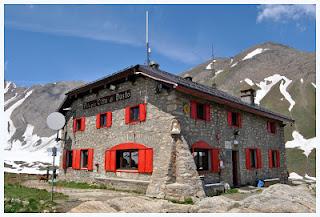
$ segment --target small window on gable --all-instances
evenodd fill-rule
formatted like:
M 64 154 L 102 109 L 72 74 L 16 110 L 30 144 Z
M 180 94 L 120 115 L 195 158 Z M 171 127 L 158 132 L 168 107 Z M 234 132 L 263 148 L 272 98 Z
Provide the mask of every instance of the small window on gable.
M 106 127 L 107 123 L 107 116 L 105 112 L 104 114 L 100 114 L 100 127 Z
M 81 165 L 81 168 L 88 168 L 88 150 L 81 150 L 80 154 L 81 158 L 81 163 L 80 161 Z
M 81 119 L 77 119 L 76 122 L 76 130 L 79 131 L 81 130 Z
M 205 108 L 204 104 L 200 103 L 197 103 L 197 119 L 205 120 Z
M 275 134 L 276 132 L 276 122 L 274 122 L 268 121 L 267 124 L 267 128 L 269 133 Z
M 133 106 L 135 107 L 131 107 L 130 110 L 130 122 L 140 121 L 139 120 L 139 106 Z

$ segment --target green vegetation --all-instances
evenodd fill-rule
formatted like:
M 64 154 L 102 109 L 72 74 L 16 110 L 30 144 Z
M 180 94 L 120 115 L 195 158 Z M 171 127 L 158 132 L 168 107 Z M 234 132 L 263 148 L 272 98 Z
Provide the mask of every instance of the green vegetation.
M 110 185 L 100 184 L 91 184 L 82 182 L 66 181 L 59 181 L 54 184 L 57 186 L 65 187 L 69 188 L 84 189 L 103 189 L 115 191 L 133 193 L 140 194 L 144 194 L 144 192 L 139 191 L 135 190 L 119 189 L 117 189 Z
M 239 193 L 239 189 L 235 188 L 230 188 L 232 189 L 226 190 L 224 194 L 228 194 Z
M 184 201 L 181 201 L 173 199 L 169 200 L 169 201 L 173 203 L 184 204 L 194 204 L 193 200 L 191 199 L 193 198 L 185 198 Z
M 291 172 L 295 172 L 302 176 L 306 175 L 307 174 L 314 177 L 316 176 L 316 151 L 314 148 L 312 151 L 308 157 L 308 158 L 304 155 L 302 150 L 295 148 L 293 149 L 286 149 L 287 159 L 287 166 L 289 173 Z
M 16 184 L 4 184 L 4 192 L 5 198 L 4 203 L 5 207 L 5 212 L 9 213 L 24 212 L 54 212 L 56 203 L 51 201 L 51 193 L 45 190 L 37 189 L 33 188 L 29 188 Z M 65 199 L 68 197 L 60 193 L 54 193 L 54 199 Z

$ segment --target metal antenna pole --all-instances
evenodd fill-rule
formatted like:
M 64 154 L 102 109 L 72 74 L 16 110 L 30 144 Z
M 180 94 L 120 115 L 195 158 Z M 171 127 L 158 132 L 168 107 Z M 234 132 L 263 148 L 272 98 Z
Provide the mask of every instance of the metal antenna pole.
M 146 11 L 146 53 L 147 51 L 146 56 L 147 54 L 146 60 L 146 64 L 149 65 L 150 63 L 150 51 L 149 44 L 148 29 L 148 11 Z
M 214 55 L 213 42 L 212 44 L 212 53 L 211 57 L 212 55 L 212 60 L 211 71 L 213 76 L 213 80 L 212 87 L 215 88 L 216 88 L 216 84 L 215 79 L 216 79 L 216 75 L 214 67 Z

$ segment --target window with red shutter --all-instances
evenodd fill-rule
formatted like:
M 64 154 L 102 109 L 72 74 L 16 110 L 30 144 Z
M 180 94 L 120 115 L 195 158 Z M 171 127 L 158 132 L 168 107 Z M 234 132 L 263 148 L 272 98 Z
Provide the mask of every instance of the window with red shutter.
M 100 124 L 100 114 L 97 114 L 96 117 L 96 128 L 99 129 L 100 129 L 101 125 Z
M 192 101 L 190 102 L 191 106 L 190 115 L 192 119 L 199 120 L 201 120 L 210 121 L 211 117 L 210 104 L 205 104 L 194 101 Z
M 85 129 L 85 117 L 82 117 L 81 120 L 81 124 L 80 131 L 84 131 Z
M 197 119 L 197 103 L 194 101 L 190 101 L 190 115 L 192 119 Z
M 247 148 L 245 149 L 246 161 L 246 168 L 249 169 L 257 169 L 262 168 L 262 159 L 261 150 L 256 148 Z
M 280 167 L 280 151 L 278 150 L 271 150 L 270 148 L 269 153 L 269 168 L 276 168 Z
M 276 122 L 274 122 L 268 121 L 267 124 L 267 128 L 268 132 L 272 134 L 276 134 Z
M 76 170 L 79 170 L 81 168 L 80 163 L 80 150 L 78 149 L 74 149 L 73 151 L 72 158 L 73 156 L 72 164 L 72 168 Z
M 147 110 L 146 105 L 147 104 L 139 104 L 139 105 L 128 107 L 126 107 L 125 112 L 125 123 L 128 124 L 133 123 L 142 122 L 146 121 Z
M 82 118 L 75 118 L 73 121 L 73 133 L 77 132 L 78 131 L 84 131 L 85 129 L 85 117 L 80 117 Z
M 113 147 L 106 151 L 105 156 L 105 170 L 115 172 L 131 172 L 148 173 L 152 173 L 153 167 L 153 150 L 141 144 L 135 143 L 123 143 L 125 144 L 120 144 Z
M 112 126 L 112 112 L 107 112 L 107 120 L 106 127 L 108 127 L 108 128 Z
M 257 164 L 256 168 L 260 169 L 261 167 L 262 169 L 262 161 L 261 150 L 259 149 L 255 149 L 256 151 Z
M 230 112 L 230 110 L 227 114 L 227 117 L 228 125 L 234 127 L 242 127 L 242 118 L 240 113 L 236 112 Z
M 220 166 L 219 153 L 219 149 L 212 149 L 211 152 L 211 163 L 212 167 L 211 168 L 212 172 L 217 173 L 220 171 Z
M 91 148 L 89 148 L 88 151 L 88 158 L 87 169 L 90 171 L 94 170 L 93 169 L 93 164 L 94 154 L 94 150 Z

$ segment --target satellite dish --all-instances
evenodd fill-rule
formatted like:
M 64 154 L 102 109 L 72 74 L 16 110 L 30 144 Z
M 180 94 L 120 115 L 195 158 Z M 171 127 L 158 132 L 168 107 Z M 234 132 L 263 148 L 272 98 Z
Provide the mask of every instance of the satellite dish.
M 60 130 L 65 124 L 65 118 L 61 113 L 57 112 L 54 112 L 50 114 L 47 118 L 47 124 L 50 129 L 55 130 Z

